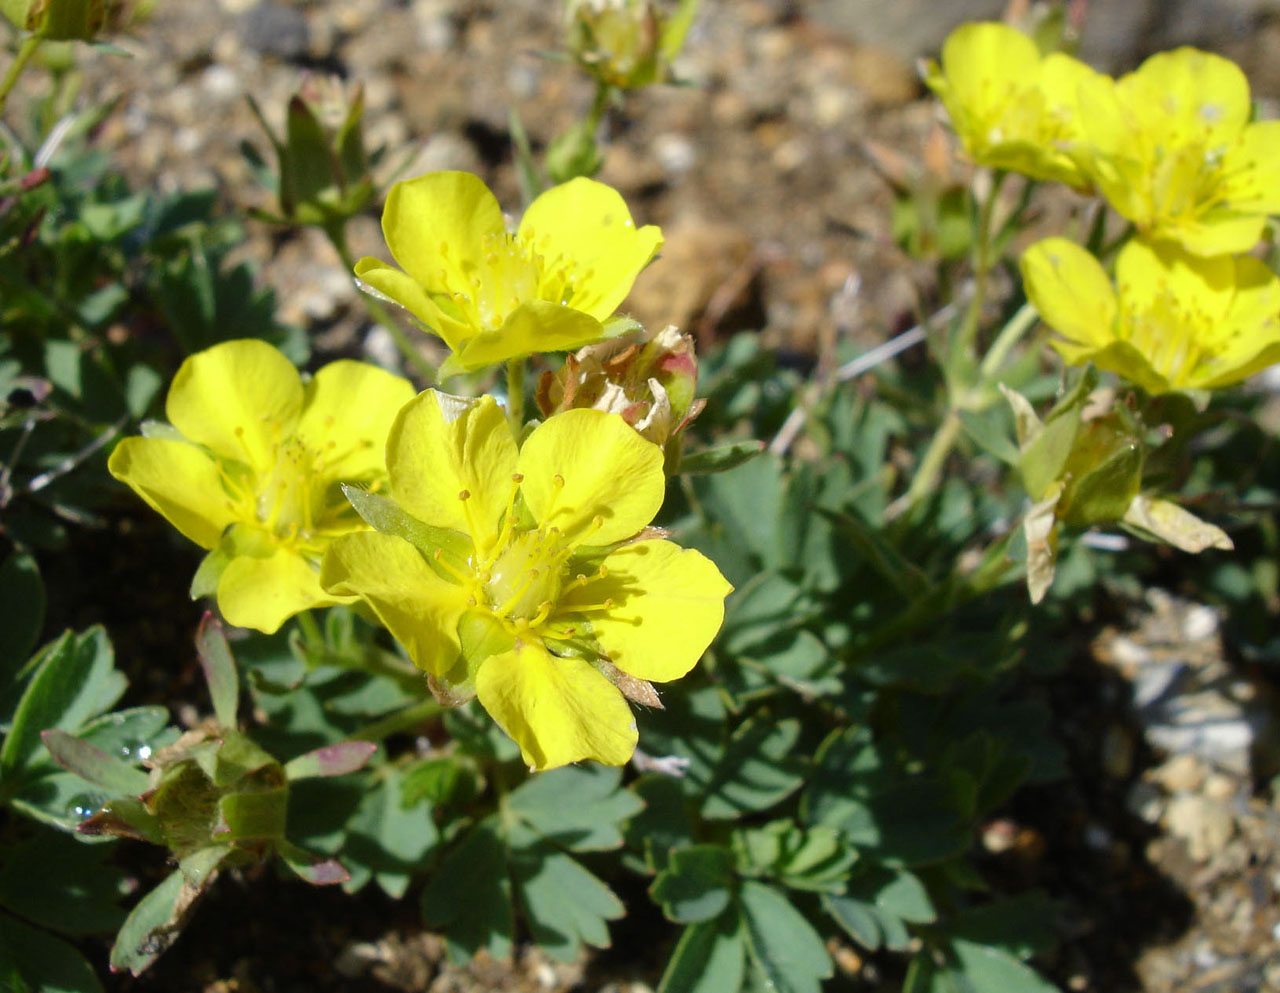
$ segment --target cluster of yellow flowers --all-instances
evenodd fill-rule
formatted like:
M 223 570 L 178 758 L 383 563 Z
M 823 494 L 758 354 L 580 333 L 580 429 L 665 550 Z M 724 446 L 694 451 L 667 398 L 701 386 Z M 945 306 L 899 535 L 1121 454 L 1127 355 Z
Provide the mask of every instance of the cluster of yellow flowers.
M 1028 295 L 1044 319 L 1063 337 L 1053 343 L 1069 364 L 1088 362 L 1126 377 L 1150 393 L 1211 389 L 1235 383 L 1280 359 L 1280 281 L 1263 263 L 1244 255 L 1256 246 L 1272 214 L 1280 213 L 1280 121 L 1253 121 L 1248 83 L 1238 66 L 1225 58 L 1190 48 L 1156 54 L 1131 73 L 1114 80 L 1061 53 L 1042 54 L 1030 38 L 1005 23 L 972 23 L 955 30 L 925 77 L 946 107 L 966 151 L 976 163 L 1099 192 L 1136 231 L 1116 258 L 1114 283 L 1095 256 L 1064 238 L 1045 239 L 1024 253 L 1022 267 Z
M 729 585 L 706 557 L 676 545 L 650 524 L 664 500 L 664 449 L 620 414 L 584 406 L 558 409 L 529 432 L 488 396 L 467 400 L 430 389 L 416 396 L 409 381 L 360 362 L 335 361 L 304 382 L 287 358 L 262 341 L 239 339 L 193 355 L 181 367 L 166 398 L 167 425 L 155 425 L 116 446 L 109 471 L 208 553 L 193 582 L 192 595 L 213 594 L 228 622 L 271 633 L 297 612 L 341 603 L 360 604 L 397 638 L 440 698 L 457 703 L 476 697 L 538 770 L 589 758 L 612 764 L 626 763 L 637 745 L 637 729 L 626 698 L 656 702 L 650 682 L 676 679 L 691 670 L 720 628 Z M 450 346 L 449 370 L 470 370 L 531 354 L 591 345 L 607 337 L 607 322 L 662 242 L 657 227 L 636 228 L 618 192 L 592 180 L 576 179 L 538 197 L 512 234 L 492 193 L 474 176 L 446 171 L 399 183 L 389 194 L 382 226 L 399 269 L 369 258 L 356 271 L 369 286 L 402 304 Z M 344 495 L 343 484 L 391 501 L 402 525 L 396 533 L 372 530 Z

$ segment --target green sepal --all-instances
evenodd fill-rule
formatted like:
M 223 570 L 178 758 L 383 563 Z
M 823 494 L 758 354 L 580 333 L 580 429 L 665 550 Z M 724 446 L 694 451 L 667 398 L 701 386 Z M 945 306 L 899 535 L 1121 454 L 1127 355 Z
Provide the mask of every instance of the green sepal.
M 250 839 L 279 839 L 284 837 L 288 800 L 288 788 L 283 786 L 268 790 L 230 793 L 222 797 L 219 804 L 220 824 L 213 830 L 214 837 L 235 841 Z
M 365 523 L 376 530 L 399 537 L 413 545 L 444 578 L 452 578 L 447 572 L 442 571 L 435 557 L 439 551 L 449 564 L 458 570 L 463 569 L 474 548 L 469 538 L 460 532 L 427 524 L 411 516 L 392 500 L 369 492 L 353 485 L 343 483 L 342 492 Z

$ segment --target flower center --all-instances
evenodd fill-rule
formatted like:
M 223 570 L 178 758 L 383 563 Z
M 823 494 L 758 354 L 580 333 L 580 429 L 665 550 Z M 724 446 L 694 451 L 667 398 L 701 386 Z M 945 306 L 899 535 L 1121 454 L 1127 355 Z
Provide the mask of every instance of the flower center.
M 297 439 L 290 437 L 277 446 L 275 459 L 269 472 L 260 478 L 256 498 L 256 510 L 258 521 L 280 538 L 309 537 L 323 511 L 323 489 L 316 477 L 316 458 L 314 453 Z
M 498 548 L 489 565 L 479 575 L 487 602 L 494 613 L 513 620 L 534 622 L 541 613 L 543 620 L 552 611 L 561 591 L 564 564 L 568 557 L 568 551 L 556 533 L 540 530 L 513 533 L 507 542 Z
M 549 257 L 549 239 L 540 239 L 530 230 L 518 236 L 507 232 L 492 232 L 484 237 L 479 259 L 462 261 L 458 272 L 441 271 L 445 292 L 465 323 L 486 330 L 498 330 L 508 316 L 524 302 L 539 300 L 571 305 L 577 281 L 572 260 L 561 256 Z M 448 257 L 448 244 L 441 244 L 441 253 Z

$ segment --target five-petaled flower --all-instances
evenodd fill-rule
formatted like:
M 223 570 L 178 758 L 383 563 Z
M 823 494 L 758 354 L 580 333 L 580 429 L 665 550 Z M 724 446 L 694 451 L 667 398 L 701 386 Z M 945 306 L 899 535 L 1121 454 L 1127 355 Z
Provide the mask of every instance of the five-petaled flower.
M 645 440 L 618 415 L 584 408 L 556 414 L 536 428 L 518 449 L 503 413 L 491 396 L 467 401 L 428 390 L 400 411 L 387 442 L 390 493 L 402 510 L 447 538 L 431 551 L 391 533 L 361 532 L 334 541 L 323 561 L 322 585 L 334 595 L 360 595 L 427 674 L 439 694 L 458 702 L 474 694 L 499 725 L 518 743 L 528 766 L 543 770 L 590 757 L 613 765 L 627 762 L 637 743 L 636 724 L 624 695 L 653 697 L 647 682 L 677 679 L 692 668 L 721 626 L 724 598 L 732 589 L 709 559 L 666 540 L 648 525 L 662 504 L 665 484 L 662 449 Z
M 1091 361 L 1099 367 L 1122 375 L 1151 393 L 1219 388 L 1236 382 L 1280 360 L 1280 279 L 1261 262 L 1251 257 L 1197 257 L 1171 245 L 1132 240 L 1118 254 L 1114 289 L 1100 263 L 1081 246 L 1062 238 L 1047 238 L 1029 248 L 1020 261 L 1028 294 L 1044 321 L 1064 337 L 1052 343 L 1070 365 Z
M 532 202 L 514 233 L 509 231 L 497 200 L 479 178 L 466 172 L 435 172 L 394 185 L 388 196 L 381 223 L 388 247 L 401 269 L 367 256 L 357 263 L 355 273 L 368 287 L 398 302 L 444 340 L 453 353 L 440 371 L 446 375 L 532 354 L 573 349 L 607 337 L 604 321 L 613 316 L 641 270 L 652 260 L 663 240 L 657 226 L 636 228 L 621 196 L 608 186 L 582 177 L 550 189 Z
M 978 164 L 1014 171 L 1039 179 L 1057 180 L 1082 189 L 1090 182 L 1071 156 L 1082 135 L 1078 96 L 1081 86 L 1103 78 L 1086 64 L 1059 52 L 1042 56 L 1033 40 L 1012 26 L 995 22 L 978 22 L 961 25 L 945 40 L 940 63 L 927 64 L 925 82 L 941 99 L 968 154 Z
M 367 364 L 346 360 L 325 365 L 305 386 L 295 367 L 277 349 L 257 339 L 225 342 L 187 358 L 174 378 L 165 403 L 171 428 L 159 425 L 145 436 L 123 439 L 110 456 L 108 469 L 188 538 L 210 551 L 193 584 L 193 595 L 216 590 L 219 609 L 230 623 L 272 633 L 291 615 L 309 608 L 344 602 L 319 587 L 319 563 L 325 547 L 335 536 L 365 527 L 338 488 L 342 480 L 376 485 L 385 480 L 382 449 L 394 415 L 415 394 L 410 382 Z
M 1228 59 L 1188 47 L 1151 56 L 1135 71 L 1115 81 L 1096 75 L 1080 90 L 1083 128 L 1087 140 L 1078 146 L 1077 158 L 1116 211 L 1134 223 L 1147 239 L 1178 242 L 1186 251 L 1205 256 L 1251 250 L 1262 234 L 1268 214 L 1280 213 L 1280 121 L 1252 122 L 1249 83 L 1241 70 Z

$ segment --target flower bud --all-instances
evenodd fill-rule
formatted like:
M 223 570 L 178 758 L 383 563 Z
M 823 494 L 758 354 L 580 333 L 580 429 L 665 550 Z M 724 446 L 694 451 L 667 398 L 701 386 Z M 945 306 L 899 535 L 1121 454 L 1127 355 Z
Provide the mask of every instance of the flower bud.
M 90 40 L 108 26 L 117 26 L 127 20 L 130 4 L 121 0 L 0 0 L 0 12 L 17 27 L 48 41 Z
M 255 103 L 253 108 L 276 153 L 278 168 L 277 186 L 281 213 L 287 221 L 324 227 L 338 224 L 362 211 L 376 194 L 362 132 L 363 90 L 358 86 L 348 95 L 339 81 L 315 76 L 306 78 L 299 90 L 289 101 L 283 142 L 270 129 Z
M 632 89 L 671 80 L 670 62 L 678 53 L 697 9 L 697 0 L 683 0 L 674 13 L 667 13 L 653 0 L 569 0 L 566 7 L 568 46 L 571 54 L 582 67 L 602 83 L 620 89 Z
M 692 336 L 682 334 L 672 325 L 655 334 L 642 329 L 596 345 L 589 345 L 568 356 L 560 373 L 545 372 L 539 382 L 536 399 L 544 416 L 575 408 L 591 408 L 619 414 L 648 440 L 665 447 L 701 412 L 703 402 L 696 400 L 697 366 Z

